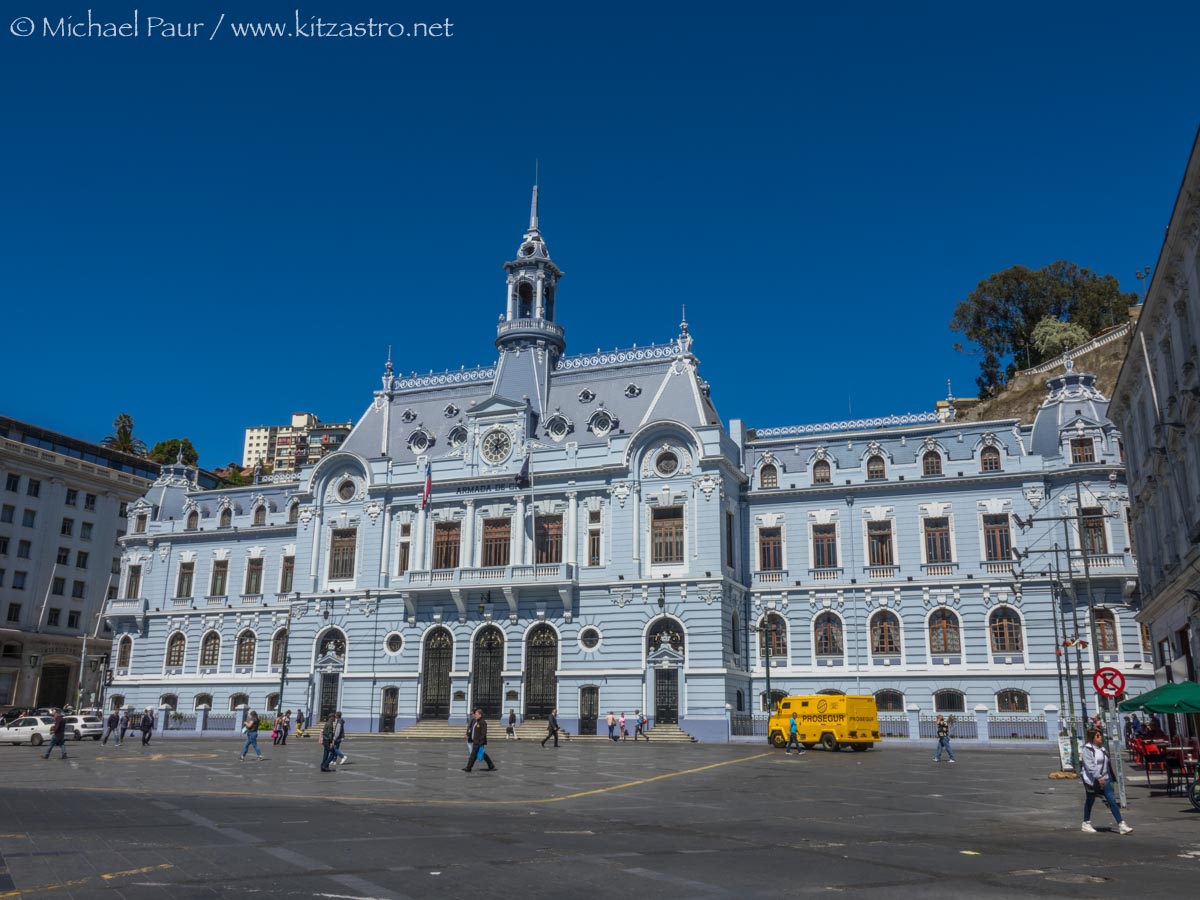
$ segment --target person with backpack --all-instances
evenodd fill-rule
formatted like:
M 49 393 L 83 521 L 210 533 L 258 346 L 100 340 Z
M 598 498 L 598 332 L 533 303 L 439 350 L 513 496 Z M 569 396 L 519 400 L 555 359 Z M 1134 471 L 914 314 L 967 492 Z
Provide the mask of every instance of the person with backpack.
M 332 750 L 334 762 L 331 764 L 338 765 L 344 764 L 349 756 L 340 750 L 340 746 L 345 737 L 345 725 L 342 713 L 339 711 L 334 713 L 334 718 L 335 722 L 334 729 L 333 746 Z
M 463 768 L 464 772 L 470 773 L 476 761 L 481 761 L 487 763 L 487 771 L 493 771 L 497 768 L 486 752 L 487 736 L 487 724 L 480 709 L 476 709 L 473 714 L 474 718 L 470 724 L 468 732 L 471 747 L 471 751 L 467 765 Z
M 954 756 L 950 744 L 950 726 L 942 715 L 938 715 L 936 721 L 936 735 L 938 740 L 937 749 L 934 761 L 940 764 L 943 748 L 949 757 L 949 763 L 955 763 Z
M 638 740 L 639 736 L 648 742 L 650 741 L 648 734 L 648 717 L 639 710 L 635 714 L 635 727 L 634 742 Z
M 257 743 L 259 727 L 259 717 L 256 711 L 251 710 L 243 725 L 243 733 L 247 736 L 240 757 L 240 761 L 244 762 L 248 751 L 252 746 L 255 752 L 257 761 L 261 761 L 263 757 Z
M 43 757 L 44 760 L 49 758 L 55 746 L 60 746 L 62 753 L 61 759 L 67 759 L 68 755 L 66 751 L 66 725 L 65 720 L 61 712 L 56 712 L 51 731 L 51 740 Z
M 791 755 L 791 748 L 795 745 L 798 755 L 803 755 L 806 751 L 800 744 L 798 738 L 798 729 L 797 714 L 793 712 L 789 721 L 789 732 L 787 744 L 785 750 L 786 755 Z
M 1103 798 L 1110 810 L 1116 822 L 1119 834 L 1129 834 L 1134 830 L 1123 819 L 1119 805 L 1114 796 L 1109 759 L 1104 747 L 1104 738 L 1102 730 L 1089 729 L 1086 735 L 1087 742 L 1081 753 L 1081 779 L 1085 787 L 1085 804 L 1081 831 L 1085 833 L 1097 833 L 1090 820 L 1091 810 L 1097 797 Z

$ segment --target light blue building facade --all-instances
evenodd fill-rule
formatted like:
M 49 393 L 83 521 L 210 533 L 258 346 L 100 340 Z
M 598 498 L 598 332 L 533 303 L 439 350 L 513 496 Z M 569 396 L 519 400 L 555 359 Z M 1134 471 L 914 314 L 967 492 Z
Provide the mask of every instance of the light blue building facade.
M 763 709 L 769 667 L 771 690 L 876 692 L 883 707 L 1033 713 L 1060 702 L 1055 609 L 1066 609 L 1070 635 L 1090 633 L 1092 605 L 1106 660 L 1138 682 L 1145 657 L 1131 603 L 1136 599 L 1119 440 L 1091 376 L 1070 371 L 1053 379 L 1035 423 L 934 421 L 932 416 L 752 430 L 736 419 L 724 426 L 701 376 L 687 325 L 668 343 L 609 353 L 568 356 L 557 304 L 561 276 L 538 227 L 536 187 L 530 225 L 507 272 L 493 366 L 402 378 L 387 363 L 380 388 L 340 449 L 299 472 L 238 488 L 201 491 L 190 468 L 171 465 L 129 513 L 118 596 L 107 605 L 116 656 L 109 705 L 229 712 L 240 708 L 342 711 L 354 731 L 392 731 L 423 721 L 462 721 L 469 707 L 542 719 L 555 707 L 568 730 L 589 732 L 610 711 L 646 710 L 657 724 L 674 723 L 701 740 L 725 740 L 731 714 Z M 1052 597 L 1055 540 L 1062 545 L 1059 607 Z M 1087 547 L 1091 592 L 1084 587 L 1081 546 Z M 1087 519 L 1062 525 L 1081 505 Z

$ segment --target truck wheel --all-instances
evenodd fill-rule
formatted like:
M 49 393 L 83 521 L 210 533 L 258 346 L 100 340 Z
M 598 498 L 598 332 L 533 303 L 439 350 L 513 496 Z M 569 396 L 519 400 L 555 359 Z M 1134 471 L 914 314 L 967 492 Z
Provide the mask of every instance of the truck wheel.
M 836 752 L 839 748 L 838 740 L 830 733 L 826 733 L 822 735 L 821 742 L 823 749 L 832 752 Z
M 781 731 L 776 731 L 771 733 L 770 740 L 771 745 L 777 749 L 782 748 L 786 745 L 786 741 Z
M 864 744 L 857 744 L 851 745 L 853 751 L 858 752 L 865 752 L 873 747 L 873 743 L 868 743 Z
M 31 745 L 35 747 L 40 746 L 43 742 L 43 738 L 40 734 L 34 733 L 31 738 Z

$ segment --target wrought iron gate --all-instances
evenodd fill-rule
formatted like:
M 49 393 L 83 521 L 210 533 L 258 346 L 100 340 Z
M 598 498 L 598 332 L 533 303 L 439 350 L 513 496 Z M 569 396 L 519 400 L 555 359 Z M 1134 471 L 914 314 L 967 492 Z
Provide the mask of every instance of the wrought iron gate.
M 489 627 L 480 631 L 475 640 L 472 680 L 472 708 L 481 709 L 485 718 L 496 719 L 500 717 L 502 709 L 503 683 L 502 675 L 504 656 L 504 636 L 498 628 Z
M 449 632 L 442 627 L 432 631 L 425 641 L 424 660 L 422 674 L 423 689 L 421 718 L 448 719 L 450 714 L 451 688 L 450 674 L 453 654 L 453 640 Z
M 41 668 L 40 679 L 37 694 L 37 705 L 45 707 L 61 707 L 67 705 L 70 679 L 70 670 L 68 666 L 57 664 L 46 664 Z
M 547 719 L 557 704 L 557 635 L 549 625 L 541 624 L 532 630 L 526 640 L 525 695 L 525 718 Z
M 580 710 L 579 731 L 580 735 L 596 735 L 599 707 L 599 688 L 595 686 L 586 686 L 580 689 Z
M 655 669 L 655 724 L 678 724 L 678 669 Z
M 337 673 L 323 673 L 321 677 L 320 704 L 319 703 L 320 717 L 319 722 L 326 722 L 332 714 L 338 710 L 338 700 L 340 677 Z
M 390 687 L 383 689 L 381 713 L 380 731 L 384 733 L 391 733 L 395 731 L 395 722 L 398 711 L 398 688 Z

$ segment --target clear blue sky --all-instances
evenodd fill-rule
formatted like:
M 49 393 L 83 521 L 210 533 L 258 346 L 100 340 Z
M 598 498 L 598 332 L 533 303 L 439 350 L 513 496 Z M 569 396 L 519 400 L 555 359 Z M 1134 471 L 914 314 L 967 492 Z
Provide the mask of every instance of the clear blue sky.
M 1136 290 L 1135 269 L 1154 264 L 1200 115 L 1195 64 L 1200 8 L 1196 3 L 614 4 L 351 0 L 302 5 L 303 14 L 334 20 L 453 21 L 448 39 L 232 39 L 229 21 L 290 21 L 298 1 L 170 0 L 91 3 L 96 20 L 127 19 L 140 6 L 142 37 L 110 40 L 42 36 L 42 17 L 83 16 L 88 4 L 56 0 L 3 0 L 0 27 L 3 189 L 0 241 L 4 389 L 0 412 L 87 439 L 101 439 L 117 412 L 129 411 L 146 441 L 189 435 L 210 468 L 241 457 L 242 429 L 307 409 L 327 420 L 357 419 L 369 403 L 390 343 L 401 372 L 488 363 L 504 295 L 502 262 L 512 257 L 526 221 L 534 158 L 541 159 L 542 229 L 565 276 L 558 305 L 570 353 L 671 339 L 684 302 L 719 412 L 764 427 L 863 416 L 931 409 L 952 377 L 956 394 L 974 394 L 977 359 L 953 352 L 952 307 L 992 271 L 1064 258 L 1119 277 L 1125 290 Z M 152 39 L 144 35 L 149 14 L 206 22 L 199 39 Z M 12 35 L 18 16 L 34 19 L 39 35 Z M 226 30 L 206 40 L 222 11 Z

